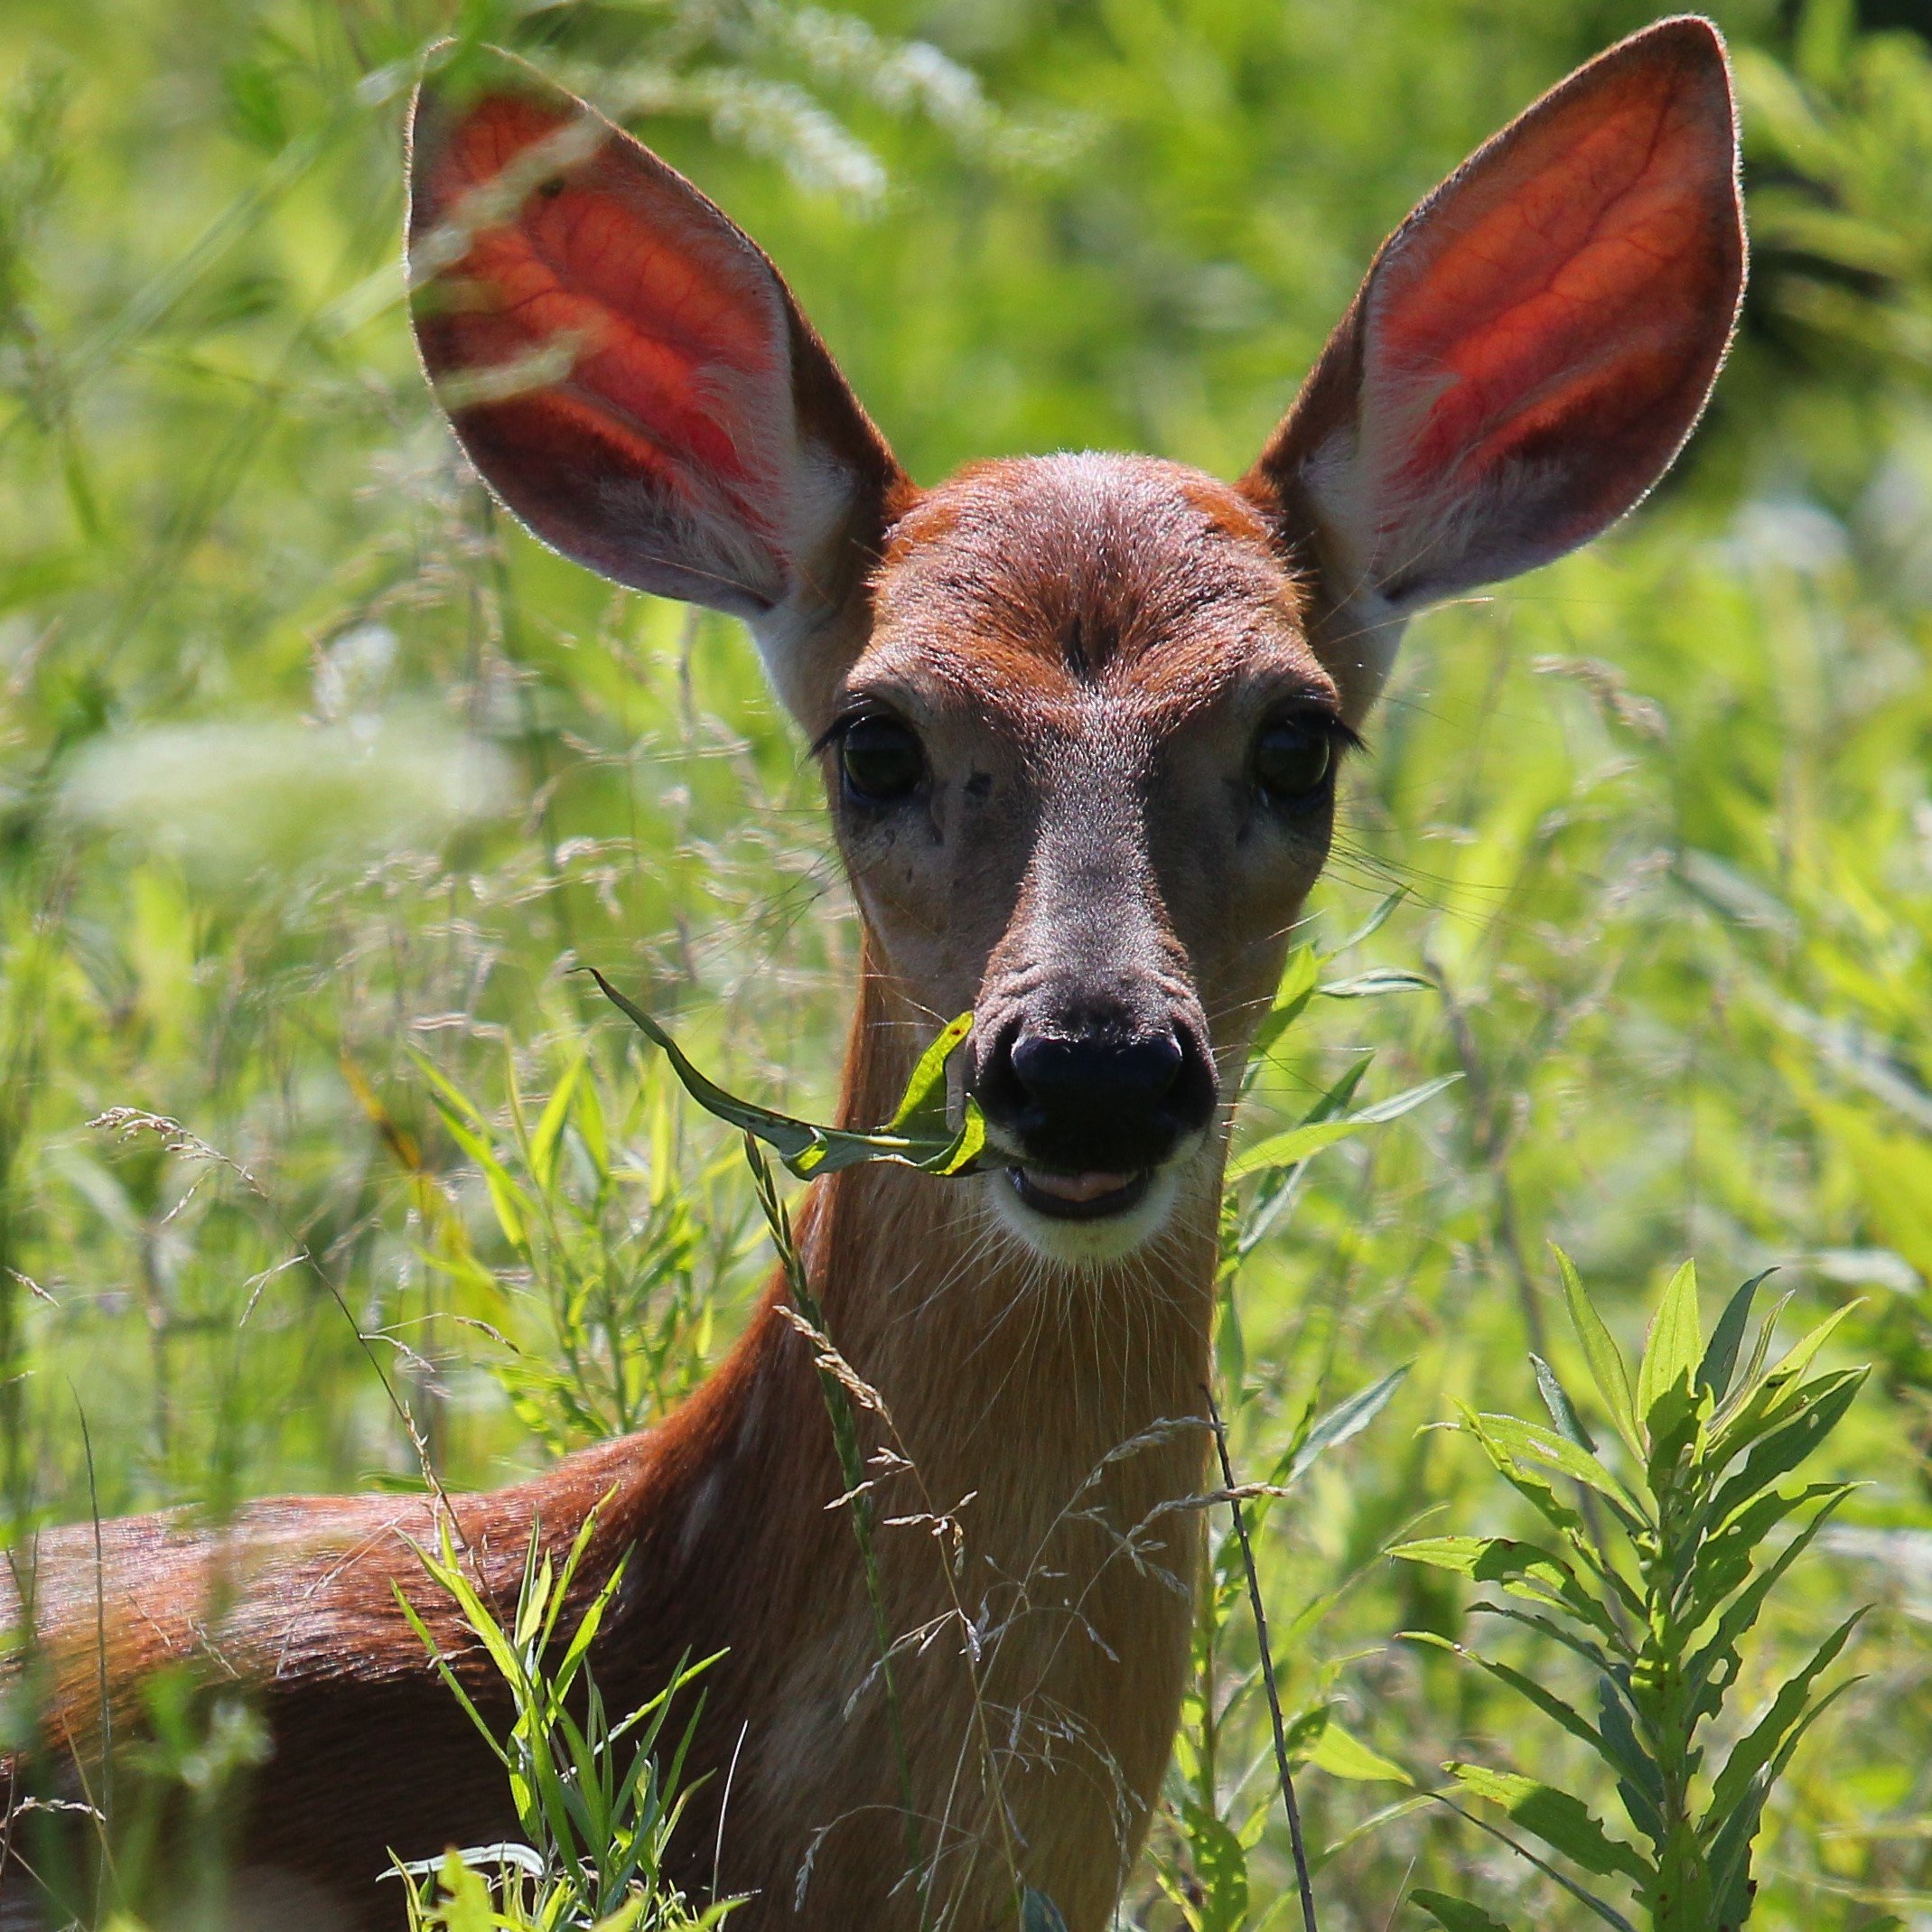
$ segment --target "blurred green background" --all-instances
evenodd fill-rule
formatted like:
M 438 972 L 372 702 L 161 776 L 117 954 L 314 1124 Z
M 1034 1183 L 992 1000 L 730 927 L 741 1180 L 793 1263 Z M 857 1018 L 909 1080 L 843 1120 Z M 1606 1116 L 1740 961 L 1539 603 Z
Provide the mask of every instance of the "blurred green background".
M 0 1436 L 16 1562 L 35 1519 L 70 1519 L 102 1511 L 420 1479 L 385 1377 L 453 1482 L 490 1483 L 673 1400 L 723 1344 L 764 1264 L 727 1137 L 684 1113 L 570 966 L 594 963 L 658 1009 L 744 1091 L 822 1107 L 834 1090 L 856 938 L 802 751 L 733 624 L 610 591 L 493 514 L 430 408 L 399 306 L 400 120 L 418 48 L 452 23 L 517 43 L 637 127 L 767 245 L 916 479 L 1000 453 L 1132 445 L 1237 474 L 1284 406 L 1382 235 L 1463 154 L 1570 67 L 1652 15 L 1619 0 L 882 0 L 836 14 L 775 0 L 409 1 L 5 0 L 0 46 Z M 1269 1522 L 1262 1555 L 1293 1703 L 1420 1773 L 1461 1754 L 1591 1779 L 1472 1675 L 1391 1634 L 1459 1628 L 1461 1595 L 1378 1552 L 1411 1526 L 1504 1526 L 1497 1489 L 1455 1439 L 1423 1432 L 1456 1395 L 1524 1410 L 1531 1346 L 1565 1359 L 1545 1242 L 1563 1244 L 1633 1342 L 1661 1272 L 1694 1253 L 1713 1289 L 1776 1264 L 1803 1317 L 1858 1299 L 1834 1351 L 1880 1368 L 1831 1457 L 1866 1487 L 1769 1619 L 1750 1666 L 1767 1680 L 1859 1601 L 1878 1602 L 1850 1659 L 1864 1678 L 1814 1732 L 1770 1807 L 1758 1925 L 1932 1924 L 1932 7 L 1720 5 L 1742 85 L 1756 268 L 1741 341 L 1686 460 L 1637 517 L 1587 554 L 1417 623 L 1349 785 L 1313 934 L 1333 945 L 1401 886 L 1395 915 L 1349 958 L 1425 975 L 1431 991 L 1317 1004 L 1246 1129 L 1291 1119 L 1365 1052 L 1368 1098 L 1451 1070 L 1464 1078 L 1422 1111 L 1326 1156 L 1245 1278 L 1221 1352 L 1245 1458 L 1268 1463 L 1302 1411 L 1415 1362 L 1397 1402 Z M 1586 1923 L 1575 1903 L 1454 1818 L 1426 1809 L 1373 1822 L 1400 1787 L 1311 1768 L 1304 1780 L 1325 1927 L 1410 1925 L 1405 1886 L 1433 1881 L 1553 1928 Z M 430 1100 L 434 1066 L 512 1157 L 511 1091 L 540 1102 L 585 1054 L 611 1154 L 592 1159 L 579 1113 L 550 1225 L 513 1245 Z M 1239 1697 L 1226 1809 L 1255 1842 L 1253 1924 L 1289 1922 L 1257 1709 Z M 1131 1922 L 1174 1927 L 1191 1909 L 1143 1877 Z M 1155 1837 L 1183 1902 L 1185 1851 L 1166 1826 Z

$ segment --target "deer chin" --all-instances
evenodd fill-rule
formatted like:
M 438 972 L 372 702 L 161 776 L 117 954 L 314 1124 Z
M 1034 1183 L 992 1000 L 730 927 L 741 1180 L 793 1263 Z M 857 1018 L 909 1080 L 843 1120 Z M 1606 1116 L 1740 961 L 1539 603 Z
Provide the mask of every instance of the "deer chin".
M 1009 1153 L 981 1180 L 997 1220 L 1042 1259 L 1072 1268 L 1092 1268 L 1129 1256 L 1158 1237 L 1171 1219 L 1188 1174 L 1196 1167 L 1205 1136 L 1194 1136 L 1181 1152 L 1158 1166 L 1127 1172 L 1053 1170 L 1029 1163 L 1020 1154 Z

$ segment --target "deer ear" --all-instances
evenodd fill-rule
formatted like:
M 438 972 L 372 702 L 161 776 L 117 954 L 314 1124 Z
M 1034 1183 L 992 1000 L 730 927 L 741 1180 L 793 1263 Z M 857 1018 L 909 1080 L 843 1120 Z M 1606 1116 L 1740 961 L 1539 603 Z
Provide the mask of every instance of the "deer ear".
M 417 91 L 410 128 L 408 264 L 414 325 L 425 368 L 466 453 L 495 493 L 536 535 L 567 556 L 627 586 L 730 611 L 750 621 L 781 695 L 813 726 L 815 672 L 859 604 L 891 498 L 905 485 L 898 466 L 767 257 L 688 182 L 593 110 L 506 55 L 460 61 Z
M 1354 715 L 1366 711 L 1391 663 L 1404 619 L 1425 602 L 1546 563 L 1595 535 L 1635 505 L 1670 464 L 1701 413 L 1732 334 L 1743 283 L 1745 247 L 1738 187 L 1736 117 L 1722 42 L 1708 21 L 1681 16 L 1642 31 L 1576 71 L 1477 153 L 1412 213 L 1382 248 L 1357 298 L 1244 487 L 1260 499 L 1317 585 L 1317 639 Z

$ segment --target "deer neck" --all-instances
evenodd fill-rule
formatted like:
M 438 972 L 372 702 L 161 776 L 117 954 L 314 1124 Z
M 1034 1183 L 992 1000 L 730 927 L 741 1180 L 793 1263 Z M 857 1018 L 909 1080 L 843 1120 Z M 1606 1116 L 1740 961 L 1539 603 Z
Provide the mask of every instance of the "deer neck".
M 901 1449 L 917 1463 L 935 1503 L 976 1489 L 975 1505 L 1023 1533 L 1071 1502 L 1099 1469 L 1142 1463 L 1154 1487 L 1192 1488 L 1203 1448 L 1199 1429 L 1211 1330 L 1219 1163 L 1216 1156 L 1157 1240 L 1121 1262 L 1078 1270 L 1044 1260 L 1002 1224 L 987 1196 L 1002 1176 L 942 1181 L 899 1166 L 870 1166 L 836 1176 L 809 1223 L 805 1251 L 835 1344 L 883 1399 Z M 841 1119 L 869 1127 L 890 1116 L 910 1074 L 923 1034 L 915 1007 L 868 963 L 847 1053 Z
M 826 1396 L 780 1274 L 730 1360 L 658 1432 L 585 1459 L 574 1490 L 587 1498 L 631 1462 L 631 1502 L 612 1512 L 611 1537 L 644 1543 L 623 1618 L 626 1683 L 655 1689 L 680 1653 L 723 1648 L 711 1694 L 713 1789 L 736 1759 L 727 1830 L 730 1884 L 785 1899 L 810 1862 L 809 1927 L 913 1924 L 881 1890 L 903 1866 L 901 1793 L 877 1673 L 881 1619 L 892 1640 L 914 1808 L 947 1824 L 945 1890 L 964 1924 L 1003 1922 L 1015 1870 L 1057 1901 L 1074 1932 L 1100 1927 L 1143 1834 L 1178 1719 L 1199 1558 L 1198 1493 L 1209 1439 L 1203 1425 L 1215 1259 L 1218 1171 L 1199 1177 L 1199 1199 L 1139 1255 L 1090 1274 L 1050 1267 L 996 1222 L 985 1194 L 1001 1177 L 948 1181 L 880 1164 L 845 1171 L 813 1187 L 798 1221 L 798 1244 L 852 1401 L 869 1470 L 873 1582 L 857 1557 L 852 1507 L 827 1507 L 850 1480 L 835 1461 Z M 889 1118 L 929 1031 L 880 973 L 866 971 L 846 1062 L 842 1119 L 863 1126 Z

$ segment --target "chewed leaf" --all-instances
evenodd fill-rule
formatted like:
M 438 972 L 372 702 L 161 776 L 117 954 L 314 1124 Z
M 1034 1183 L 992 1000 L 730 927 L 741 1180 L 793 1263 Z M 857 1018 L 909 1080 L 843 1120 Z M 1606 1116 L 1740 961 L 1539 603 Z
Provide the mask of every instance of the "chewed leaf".
M 963 1125 L 957 1134 L 882 1132 L 869 1134 L 814 1125 L 736 1097 L 700 1073 L 656 1020 L 617 990 L 593 967 L 591 975 L 611 1003 L 664 1052 L 687 1093 L 705 1110 L 771 1147 L 789 1171 L 801 1180 L 880 1160 L 915 1167 L 935 1175 L 952 1176 L 969 1171 L 985 1143 L 985 1122 L 976 1103 L 967 1097 Z M 946 1058 L 970 1031 L 970 1016 L 962 1016 L 939 1036 L 945 1050 L 922 1056 L 895 1120 L 929 1116 L 930 1095 L 941 1082 Z
M 1710 1815 L 1722 1820 L 1746 1801 L 1752 1786 L 1773 1761 L 1787 1737 L 1808 1721 L 1814 1689 L 1820 1675 L 1833 1664 L 1867 1613 L 1869 1605 L 1855 1611 L 1826 1637 L 1806 1664 L 1784 1683 L 1750 1731 L 1737 1742 L 1713 1784 Z
M 910 1132 L 936 1119 L 939 1134 L 945 1134 L 945 1069 L 953 1052 L 964 1042 L 973 1028 L 973 1014 L 969 1012 L 958 1015 L 943 1030 L 917 1062 L 899 1106 L 887 1126 L 888 1132 Z

